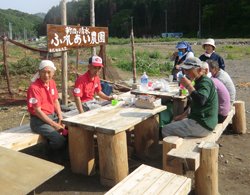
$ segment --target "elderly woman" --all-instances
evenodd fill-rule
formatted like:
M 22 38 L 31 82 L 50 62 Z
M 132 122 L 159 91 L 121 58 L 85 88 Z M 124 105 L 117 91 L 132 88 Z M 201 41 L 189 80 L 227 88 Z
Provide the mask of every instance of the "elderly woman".
M 41 135 L 47 139 L 50 147 L 54 152 L 65 147 L 66 139 L 60 134 L 60 130 L 65 129 L 61 122 L 62 116 L 60 105 L 58 99 L 58 93 L 55 82 L 52 78 L 53 78 L 56 68 L 53 62 L 49 60 L 42 60 L 39 66 L 39 70 L 32 79 L 32 82 L 27 92 L 27 103 L 28 111 L 30 114 L 30 126 L 33 131 Z
M 214 39 L 208 38 L 210 39 L 205 40 L 205 41 L 202 45 L 202 46 L 205 51 L 205 53 L 200 56 L 199 59 L 202 61 L 213 60 L 218 62 L 219 66 L 220 69 L 225 70 L 225 64 L 223 58 L 215 52 L 215 50 L 216 48 Z
M 177 43 L 176 48 L 179 50 L 175 52 L 174 52 L 171 58 L 173 61 L 174 59 L 174 66 L 172 70 L 173 80 L 177 80 L 177 74 L 180 70 L 180 64 L 184 62 L 184 60 L 185 60 L 191 57 L 194 57 L 194 54 L 190 45 L 188 42 L 182 41 Z

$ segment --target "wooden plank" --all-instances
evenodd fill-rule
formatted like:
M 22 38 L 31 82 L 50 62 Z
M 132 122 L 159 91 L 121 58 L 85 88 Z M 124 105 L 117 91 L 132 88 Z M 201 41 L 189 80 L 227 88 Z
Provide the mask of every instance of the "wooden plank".
M 182 195 L 186 195 L 190 192 L 191 188 L 191 180 L 190 178 L 186 178 L 182 176 L 176 175 L 175 176 L 168 184 L 159 194 L 160 195 L 167 195 L 165 194 L 171 195 L 175 195 L 179 194 Z
M 156 194 L 160 194 L 160 193 L 168 184 L 175 176 L 174 174 L 168 172 L 164 172 L 152 185 L 147 188 L 147 190 L 143 192 L 143 195 L 149 195 Z
M 79 111 L 76 109 L 66 112 L 63 112 L 62 114 L 63 118 L 68 118 L 79 114 Z
M 115 134 L 128 129 L 158 113 L 166 109 L 166 106 L 160 106 L 153 109 L 144 109 L 133 107 L 123 107 L 124 102 L 122 100 L 119 105 L 116 106 L 108 105 L 104 107 L 79 114 L 75 116 L 69 118 L 63 119 L 63 123 L 69 126 L 74 126 L 81 127 L 87 130 L 92 131 L 96 131 L 109 134 Z
M 191 179 L 187 178 L 183 176 L 178 176 L 172 173 L 171 173 L 146 165 L 143 164 L 139 167 L 120 182 L 106 193 L 105 195 L 113 195 L 120 194 L 118 195 L 128 194 L 147 195 L 156 194 L 154 195 L 160 194 L 164 195 L 166 194 L 170 195 L 179 194 L 188 194 L 191 189 Z
M 34 133 L 30 128 L 29 124 L 27 124 L 22 126 L 9 129 L 1 132 L 0 135 L 0 146 L 18 151 L 37 144 L 38 143 L 40 143 L 44 141 L 44 138 L 38 134 Z
M 132 189 L 143 179 L 146 174 L 150 173 L 152 169 L 150 166 L 142 165 L 139 167 L 130 174 L 124 179 L 115 186 L 110 190 L 106 193 L 104 194 L 107 195 L 125 194 L 127 193 Z
M 1 147 L 0 148 L 0 184 L 1 194 L 9 195 L 18 194 L 27 194 L 46 181 L 62 170 L 65 167 L 32 156 Z
M 156 169 L 152 167 L 150 172 L 149 173 L 144 175 L 143 179 L 138 183 L 137 184 L 134 188 L 129 191 L 130 194 L 144 194 L 144 192 L 160 178 L 164 173 L 162 170 L 158 169 Z
M 200 149 L 199 145 L 202 143 L 207 142 L 215 142 L 219 139 L 221 135 L 232 119 L 234 115 L 235 111 L 234 106 L 229 113 L 227 118 L 226 119 L 223 123 L 217 124 L 215 128 L 211 134 L 207 136 L 202 138 L 198 138 L 188 137 L 184 139 L 183 140 L 182 145 L 169 151 L 167 155 L 168 155 L 168 159 L 172 159 L 172 160 L 177 158 L 182 161 L 187 170 L 197 170 L 200 164 Z

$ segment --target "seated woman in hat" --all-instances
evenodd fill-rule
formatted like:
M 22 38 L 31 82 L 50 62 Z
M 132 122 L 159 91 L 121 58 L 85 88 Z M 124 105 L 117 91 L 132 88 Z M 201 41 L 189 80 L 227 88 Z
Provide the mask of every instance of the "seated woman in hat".
M 171 58 L 173 61 L 174 59 L 174 66 L 172 70 L 173 80 L 177 80 L 177 74 L 180 70 L 180 64 L 184 62 L 187 58 L 194 57 L 194 54 L 190 45 L 188 42 L 182 41 L 177 43 L 176 48 L 179 50 L 175 52 L 174 52 Z
M 209 60 L 213 60 L 218 62 L 220 69 L 226 70 L 225 69 L 225 64 L 223 58 L 215 52 L 215 48 L 216 48 L 214 39 L 209 38 L 209 39 L 206 40 L 202 45 L 202 46 L 205 51 L 206 52 L 199 57 L 201 61 L 205 61 L 209 59 Z

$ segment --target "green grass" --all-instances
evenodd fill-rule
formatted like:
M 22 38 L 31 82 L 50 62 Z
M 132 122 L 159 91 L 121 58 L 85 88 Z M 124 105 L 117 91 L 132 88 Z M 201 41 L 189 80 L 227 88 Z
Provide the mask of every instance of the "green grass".
M 146 50 L 147 49 L 143 50 L 136 51 L 136 67 L 138 74 L 142 74 L 145 70 L 149 76 L 158 76 L 162 74 L 164 74 L 168 75 L 170 70 L 172 69 L 172 63 L 168 62 L 164 56 L 158 51 L 156 50 L 154 51 Z M 116 46 L 118 45 L 111 45 L 113 46 L 108 46 L 107 52 L 108 56 L 111 60 L 111 64 L 120 68 L 123 70 L 128 71 L 132 71 L 132 60 L 131 62 L 132 56 L 132 52 L 130 46 L 126 45 Z
M 237 60 L 242 59 L 249 55 L 250 53 L 250 48 L 249 46 L 241 45 L 222 45 L 224 46 L 220 46 L 216 51 L 219 53 L 225 53 L 225 60 Z
M 154 38 L 135 38 L 135 43 L 142 43 L 135 45 L 136 57 L 136 67 L 138 75 L 141 75 L 145 70 L 149 76 L 165 76 L 169 75 L 173 65 L 169 58 L 175 50 L 175 45 L 177 41 L 185 40 L 191 42 L 201 42 L 201 40 L 194 39 Z M 7 45 L 8 54 L 7 59 L 11 76 L 12 75 L 21 74 L 29 74 L 35 72 L 35 71 L 40 60 L 39 57 L 39 53 L 35 53 L 13 45 L 12 43 Z M 117 67 L 125 71 L 132 72 L 132 50 L 129 38 L 117 39 L 119 38 L 109 38 L 109 42 L 106 47 L 107 64 Z M 225 45 L 217 45 L 216 52 L 220 54 L 225 60 L 231 60 L 248 58 L 250 54 L 250 47 L 247 45 Z M 69 60 L 68 65 L 71 72 L 75 72 L 75 68 L 76 50 L 72 50 L 68 52 Z M 80 52 L 79 56 L 80 60 L 86 60 L 90 55 L 90 49 L 83 48 L 78 51 Z M 200 45 L 196 44 L 191 46 L 195 52 L 195 56 L 199 57 L 204 51 Z M 78 65 L 78 72 L 82 72 L 85 71 L 85 67 Z M 2 61 L 0 67 L 0 72 L 3 73 Z M 74 81 L 74 76 L 70 75 L 69 79 Z M 0 59 L 2 60 L 4 54 L 0 53 Z M 174 43 L 168 43 L 168 47 L 165 43 L 174 41 Z M 97 53 L 99 53 L 99 47 L 97 47 Z M 150 43 L 148 44 L 142 44 L 144 43 Z

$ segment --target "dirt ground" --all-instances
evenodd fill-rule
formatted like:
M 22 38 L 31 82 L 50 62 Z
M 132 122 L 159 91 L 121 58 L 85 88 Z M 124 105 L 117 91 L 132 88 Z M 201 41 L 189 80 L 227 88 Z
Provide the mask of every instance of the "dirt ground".
M 226 70 L 231 76 L 236 86 L 237 94 L 237 100 L 241 100 L 245 102 L 247 129 L 247 133 L 243 135 L 233 134 L 232 129 L 227 129 L 223 134 L 219 140 L 220 147 L 219 154 L 219 192 L 223 195 L 248 195 L 250 190 L 250 121 L 250 76 L 249 78 L 250 72 L 249 66 L 250 56 L 241 60 L 226 60 Z M 110 189 L 101 185 L 99 181 L 99 176 L 98 169 L 96 175 L 88 177 L 81 175 L 73 174 L 70 169 L 69 160 L 64 162 L 65 169 L 55 176 L 40 186 L 35 191 L 35 193 L 44 195 L 55 194 L 69 195 L 74 194 L 103 194 Z M 0 131 L 12 127 L 17 126 L 21 123 L 27 123 L 29 119 L 26 112 L 25 102 L 23 96 L 16 96 L 16 101 L 14 101 L 10 98 L 6 98 L 6 87 L 4 90 L 3 84 L 5 81 L 1 77 L 0 98 Z M 161 168 L 162 145 L 159 143 L 158 151 L 150 158 L 145 159 L 144 161 L 133 158 L 129 159 L 130 172 L 142 163 Z M 37 146 L 24 150 L 23 152 L 42 158 L 46 158 L 43 153 L 42 146 Z M 124 74 L 120 71 L 116 70 L 114 75 L 121 74 L 121 78 L 115 77 L 115 79 L 128 79 L 128 73 Z M 15 92 L 24 95 L 24 92 L 20 89 Z M 226 55 L 222 53 L 221 56 Z

